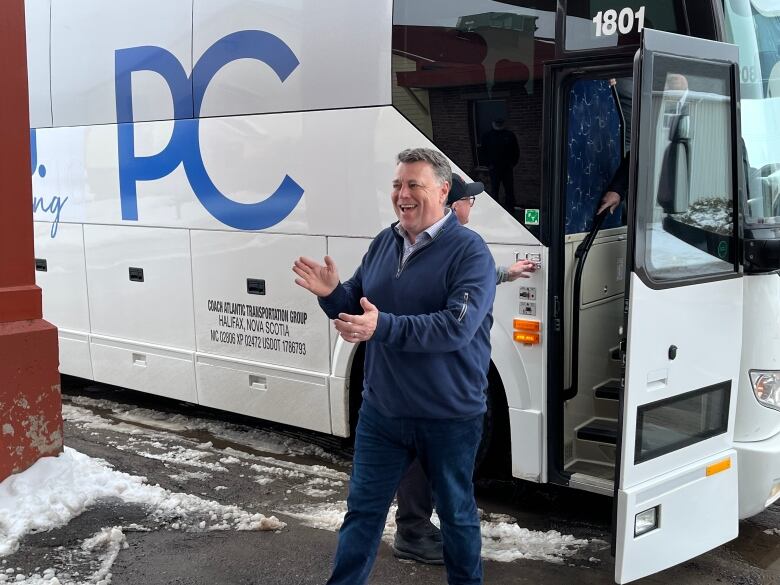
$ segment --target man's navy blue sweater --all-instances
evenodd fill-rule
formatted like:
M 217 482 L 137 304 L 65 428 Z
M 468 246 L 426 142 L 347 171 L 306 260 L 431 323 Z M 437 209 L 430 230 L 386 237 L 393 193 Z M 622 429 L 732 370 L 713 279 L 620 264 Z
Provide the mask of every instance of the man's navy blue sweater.
M 336 288 L 330 295 L 319 299 L 320 305 L 331 319 L 336 319 L 339 313 L 363 314 L 359 299 L 364 296 L 380 310 L 376 331 L 366 347 L 363 399 L 387 417 L 454 419 L 476 416 L 485 411 L 485 391 L 490 358 L 490 334 L 496 275 L 494 261 L 485 243 L 478 234 L 460 225 L 452 212 L 440 230 L 430 242 L 412 253 L 402 267 L 403 240 L 392 226 L 379 233 L 373 241 L 353 277 Z

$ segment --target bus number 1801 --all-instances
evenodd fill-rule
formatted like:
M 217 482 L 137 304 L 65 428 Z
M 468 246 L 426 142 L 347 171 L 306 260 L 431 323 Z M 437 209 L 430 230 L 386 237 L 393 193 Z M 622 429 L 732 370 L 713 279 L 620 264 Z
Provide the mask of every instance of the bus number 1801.
M 595 26 L 595 37 L 615 35 L 618 31 L 621 34 L 627 34 L 633 30 L 636 22 L 637 28 L 637 32 L 641 32 L 644 27 L 645 6 L 641 6 L 638 10 L 634 11 L 629 6 L 619 11 L 612 9 L 604 11 L 599 11 L 593 19 Z

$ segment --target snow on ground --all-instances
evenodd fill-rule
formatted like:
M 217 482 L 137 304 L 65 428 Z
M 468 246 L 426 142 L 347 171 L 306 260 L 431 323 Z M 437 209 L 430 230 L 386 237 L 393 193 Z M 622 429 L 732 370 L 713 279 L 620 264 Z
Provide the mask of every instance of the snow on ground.
M 153 417 L 147 420 L 143 429 L 129 424 L 112 422 L 86 408 L 63 404 L 63 419 L 87 430 L 106 430 L 129 435 L 124 443 L 108 440 L 107 444 L 123 451 L 130 451 L 140 456 L 176 466 L 199 468 L 200 471 L 186 471 L 170 475 L 174 480 L 209 479 L 210 473 L 229 472 L 227 465 L 258 465 L 256 471 L 262 474 L 255 480 L 263 486 L 278 479 L 291 479 L 311 476 L 325 480 L 348 481 L 348 474 L 323 465 L 310 465 L 281 460 L 276 458 L 248 453 L 229 447 L 222 449 L 215 448 L 210 442 L 197 444 L 193 442 L 192 448 L 171 444 L 171 440 L 191 441 L 185 437 L 174 435 L 168 430 L 157 430 L 153 428 Z M 259 450 L 260 444 L 252 438 L 257 431 L 247 427 L 190 419 L 181 415 L 171 415 L 181 421 L 187 420 L 191 429 L 209 427 L 211 433 L 217 435 L 223 426 L 233 426 L 232 430 L 223 430 L 225 434 L 234 433 L 234 443 L 243 434 L 247 434 L 240 443 Z M 266 433 L 267 439 L 262 445 L 269 448 L 269 452 L 290 456 L 308 454 L 309 450 L 297 446 L 291 450 L 284 446 L 289 439 L 278 436 L 276 444 L 271 441 L 272 433 Z M 80 402 L 95 402 L 90 406 L 106 409 L 113 404 L 118 409 L 123 406 L 106 400 L 97 400 L 74 397 Z M 141 419 L 137 413 L 134 418 Z
M 199 449 L 189 449 L 179 445 L 165 445 L 158 442 L 151 445 L 158 449 L 168 449 L 169 451 L 161 453 L 154 453 L 138 450 L 137 454 L 146 458 L 181 465 L 199 467 L 212 471 L 226 472 L 227 468 L 218 463 L 211 463 L 204 460 L 212 456 L 212 454 Z
M 112 579 L 111 568 L 120 551 L 128 546 L 123 531 L 121 527 L 112 527 L 103 529 L 91 537 L 84 540 L 76 550 L 62 553 L 61 566 L 73 566 L 75 556 L 87 558 L 90 566 L 95 566 L 87 575 L 83 575 L 76 571 L 58 571 L 54 568 L 50 567 L 41 571 L 39 566 L 28 576 L 19 568 L 9 568 L 0 573 L 0 583 L 12 583 L 16 585 L 80 585 L 84 584 L 109 585 Z M 97 559 L 92 558 L 97 554 Z M 3 565 L 7 562 L 2 560 Z
M 146 484 L 143 477 L 133 476 L 113 469 L 105 462 L 91 458 L 67 447 L 59 457 L 42 458 L 26 471 L 8 478 L 0 484 L 0 557 L 13 553 L 18 547 L 19 540 L 28 533 L 44 531 L 64 525 L 97 502 L 112 499 L 146 506 L 155 520 L 170 523 L 189 530 L 200 530 L 234 528 L 238 530 L 278 530 L 286 525 L 275 517 L 267 517 L 261 514 L 251 514 L 235 506 L 227 506 L 189 494 L 171 492 L 160 487 Z
M 509 562 L 519 559 L 537 560 L 560 563 L 573 556 L 582 549 L 601 548 L 607 544 L 597 539 L 578 539 L 571 535 L 565 535 L 553 530 L 545 532 L 528 530 L 517 525 L 514 519 L 505 515 L 483 515 L 481 522 L 482 546 L 482 557 L 487 560 Z M 298 519 L 305 525 L 315 528 L 338 532 L 347 509 L 345 501 L 334 503 L 325 503 L 276 512 Z M 383 536 L 385 542 L 392 544 L 396 530 L 395 521 L 396 506 L 392 506 L 388 513 Z M 434 513 L 433 522 L 438 525 L 438 519 Z
M 81 406 L 94 409 L 109 410 L 111 416 L 119 420 L 173 432 L 190 431 L 206 432 L 220 439 L 241 444 L 254 450 L 283 455 L 301 455 L 312 456 L 336 463 L 345 463 L 343 460 L 319 447 L 294 438 L 285 437 L 273 432 L 226 422 L 205 420 L 180 414 L 173 414 L 127 405 L 104 399 L 95 399 L 83 396 L 73 396 L 70 401 L 72 405 Z M 117 431 L 116 425 L 108 423 L 107 428 Z M 68 404 L 63 404 L 63 415 Z M 107 424 L 106 420 L 102 418 L 102 424 Z
M 211 478 L 212 476 L 205 472 L 194 472 L 186 471 L 181 473 L 175 474 L 169 474 L 168 478 L 169 477 L 175 481 L 184 482 L 194 479 L 196 480 L 205 481 Z
M 337 531 L 343 520 L 346 502 L 322 502 L 323 498 L 339 495 L 350 478 L 347 473 L 322 465 L 309 465 L 226 447 L 222 448 L 187 437 L 187 432 L 201 432 L 252 450 L 289 457 L 315 455 L 343 465 L 344 461 L 324 453 L 321 448 L 251 427 L 168 414 L 86 397 L 75 397 L 63 406 L 64 420 L 88 431 L 113 431 L 106 444 L 161 462 L 172 470 L 167 475 L 176 481 L 208 481 L 220 474 L 237 472 L 234 466 L 247 468 L 247 477 L 262 485 L 278 480 L 287 481 L 291 489 L 319 502 L 311 502 L 276 511 L 316 528 Z M 147 507 L 151 520 L 175 530 L 203 531 L 218 530 L 276 530 L 286 526 L 274 516 L 270 518 L 188 494 L 175 492 L 147 484 L 143 478 L 116 471 L 104 461 L 92 459 L 68 447 L 59 458 L 44 458 L 27 471 L 0 483 L 0 557 L 13 553 L 24 535 L 62 526 L 99 501 L 114 500 Z M 483 558 L 502 562 L 529 559 L 560 563 L 591 550 L 603 548 L 601 541 L 580 539 L 554 531 L 532 531 L 518 526 L 514 518 L 504 515 L 482 515 Z M 62 567 L 69 567 L 67 556 L 90 555 L 90 570 L 74 576 L 48 569 L 26 576 L 13 569 L 4 574 L 0 565 L 0 585 L 12 581 L 27 585 L 111 584 L 110 568 L 125 543 L 123 530 L 150 529 L 131 524 L 106 528 L 83 543 L 79 549 L 63 552 Z M 389 511 L 383 539 L 390 544 L 395 534 L 395 507 Z M 218 485 L 214 491 L 228 488 Z

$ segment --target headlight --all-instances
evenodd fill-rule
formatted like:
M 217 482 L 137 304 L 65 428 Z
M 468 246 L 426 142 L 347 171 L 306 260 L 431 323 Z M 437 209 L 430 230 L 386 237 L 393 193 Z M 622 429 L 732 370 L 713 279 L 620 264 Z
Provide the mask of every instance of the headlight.
M 765 371 L 751 370 L 749 373 L 754 393 L 759 402 L 768 407 L 780 410 L 780 371 Z

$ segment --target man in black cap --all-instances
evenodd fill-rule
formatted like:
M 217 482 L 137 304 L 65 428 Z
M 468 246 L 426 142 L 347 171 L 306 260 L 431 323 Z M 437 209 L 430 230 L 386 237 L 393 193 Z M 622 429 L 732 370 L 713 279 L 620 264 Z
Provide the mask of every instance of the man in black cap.
M 397 490 L 396 533 L 393 547 L 395 556 L 402 559 L 413 560 L 428 564 L 443 564 L 443 549 L 440 531 L 430 520 L 434 508 L 431 487 L 419 461 L 415 459 L 402 479 Z M 453 172 L 451 185 L 447 200 L 447 204 L 455 214 L 460 223 L 464 225 L 468 223 L 471 208 L 476 200 L 476 195 L 484 191 L 484 185 L 480 182 L 466 183 L 462 177 Z M 496 266 L 496 284 L 513 281 L 519 278 L 529 278 L 537 266 L 530 260 L 521 260 L 508 267 Z

